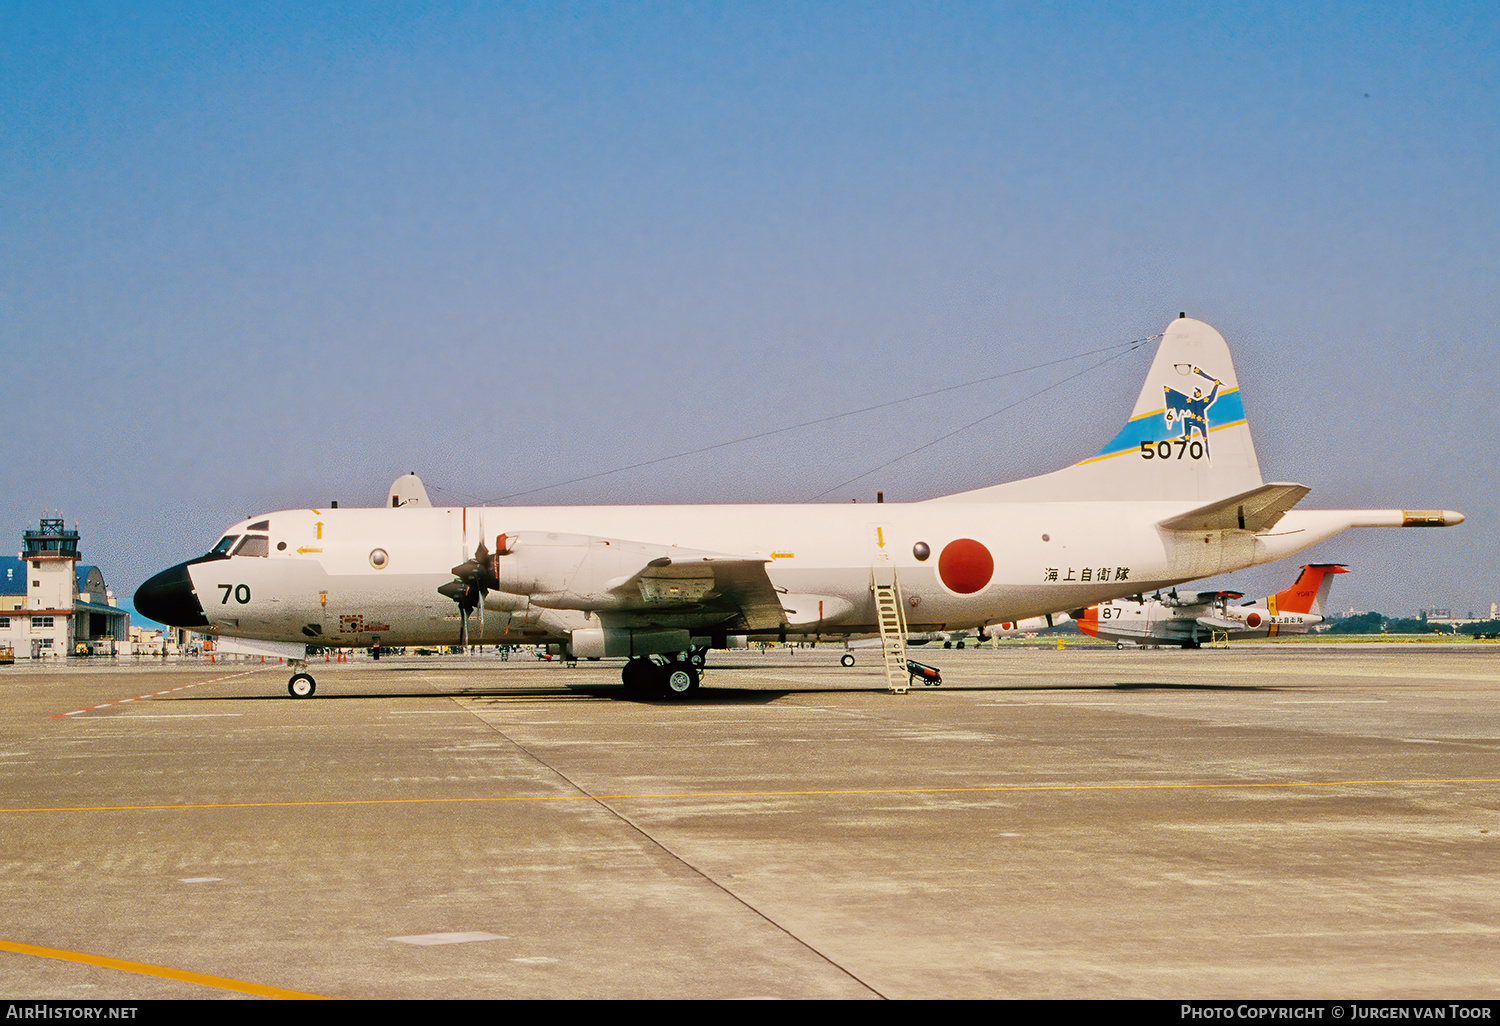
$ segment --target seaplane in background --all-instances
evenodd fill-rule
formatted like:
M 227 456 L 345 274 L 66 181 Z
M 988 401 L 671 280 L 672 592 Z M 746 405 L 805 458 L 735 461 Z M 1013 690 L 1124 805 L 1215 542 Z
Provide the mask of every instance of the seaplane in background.
M 1245 596 L 1236 591 L 1173 591 L 1148 598 L 1141 595 L 1107 601 L 1071 613 L 1081 632 L 1105 640 L 1114 640 L 1120 649 L 1129 641 L 1144 646 L 1174 645 L 1194 649 L 1217 634 L 1232 639 L 1272 638 L 1282 634 L 1302 634 L 1324 621 L 1323 610 L 1334 576 L 1348 572 L 1343 564 L 1306 564 L 1292 587 L 1274 595 L 1238 606 L 1229 603 Z
M 291 509 L 250 517 L 228 528 L 208 553 L 157 573 L 135 591 L 134 606 L 146 618 L 215 636 L 293 662 L 292 695 L 311 696 L 316 685 L 303 664 L 308 648 L 475 644 L 556 644 L 574 658 L 624 657 L 623 681 L 632 692 L 684 696 L 698 687 L 701 654 L 739 639 L 830 638 L 974 629 L 1102 603 L 1280 559 L 1352 527 L 1448 527 L 1464 520 L 1452 510 L 1293 510 L 1310 489 L 1302 484 L 1263 482 L 1228 346 L 1211 325 L 1183 316 L 1167 325 L 1129 418 L 1117 435 L 1093 455 L 1057 472 L 913 503 L 858 504 L 515 507 L 433 507 L 415 474 L 396 480 L 387 507 Z

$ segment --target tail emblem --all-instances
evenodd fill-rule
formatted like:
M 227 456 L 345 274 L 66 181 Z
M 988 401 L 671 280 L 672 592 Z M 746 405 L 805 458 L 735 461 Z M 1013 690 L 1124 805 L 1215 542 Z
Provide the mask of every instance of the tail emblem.
M 1169 428 L 1176 422 L 1181 425 L 1181 439 L 1188 442 L 1195 431 L 1201 436 L 1206 454 L 1209 428 L 1208 410 L 1218 398 L 1223 382 L 1193 365 L 1190 373 L 1212 383 L 1212 389 L 1205 395 L 1202 387 L 1193 388 L 1192 396 L 1164 385 L 1165 408 L 1164 418 Z M 1189 364 L 1176 364 L 1175 369 L 1184 374 L 1189 373 Z

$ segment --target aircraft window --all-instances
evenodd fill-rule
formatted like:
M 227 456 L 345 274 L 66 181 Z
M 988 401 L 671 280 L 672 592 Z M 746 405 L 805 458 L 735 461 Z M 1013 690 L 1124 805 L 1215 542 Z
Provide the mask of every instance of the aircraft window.
M 267 557 L 269 553 L 269 539 L 263 535 L 247 535 L 233 555 L 240 556 Z
M 246 530 L 253 531 L 269 531 L 269 520 L 263 520 L 250 525 Z
M 227 555 L 228 551 L 238 539 L 239 535 L 226 535 L 210 550 L 210 554 L 217 555 Z

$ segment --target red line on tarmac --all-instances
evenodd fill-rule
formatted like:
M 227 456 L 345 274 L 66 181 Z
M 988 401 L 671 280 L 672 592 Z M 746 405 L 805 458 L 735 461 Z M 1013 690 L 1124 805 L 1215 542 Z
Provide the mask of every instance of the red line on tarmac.
M 94 706 L 53 715 L 47 718 L 51 719 L 78 716 L 89 712 L 137 701 L 165 695 L 209 684 L 216 683 L 259 672 L 263 669 L 259 667 L 253 670 L 163 690 L 157 692 L 109 702 Z

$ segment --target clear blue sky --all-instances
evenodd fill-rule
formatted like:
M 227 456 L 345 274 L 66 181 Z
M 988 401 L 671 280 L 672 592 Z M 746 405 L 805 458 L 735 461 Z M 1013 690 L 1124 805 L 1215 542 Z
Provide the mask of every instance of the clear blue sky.
M 1350 531 L 1309 554 L 1351 564 L 1335 602 L 1404 615 L 1432 604 L 1481 609 L 1500 599 L 1495 394 L 1500 290 L 1500 12 L 1494 4 L 522 4 L 4 4 L 0 5 L 0 318 L 8 447 L 0 529 L 15 538 L 47 510 L 79 522 L 85 552 L 124 600 L 149 573 L 207 549 L 227 522 L 253 512 L 326 503 L 375 504 L 398 473 L 417 470 L 439 502 L 472 503 L 1156 333 L 1181 309 L 1213 324 L 1231 341 L 1266 479 L 1310 484 L 1309 507 L 1452 507 L 1471 517 L 1456 531 Z M 1081 369 L 1078 362 L 696 457 L 538 493 L 518 502 L 801 501 Z M 1129 411 L 1149 357 L 1130 355 L 827 497 L 916 499 L 1050 470 L 1095 452 Z M 1290 581 L 1292 562 L 1234 575 L 1235 586 L 1259 593 Z

